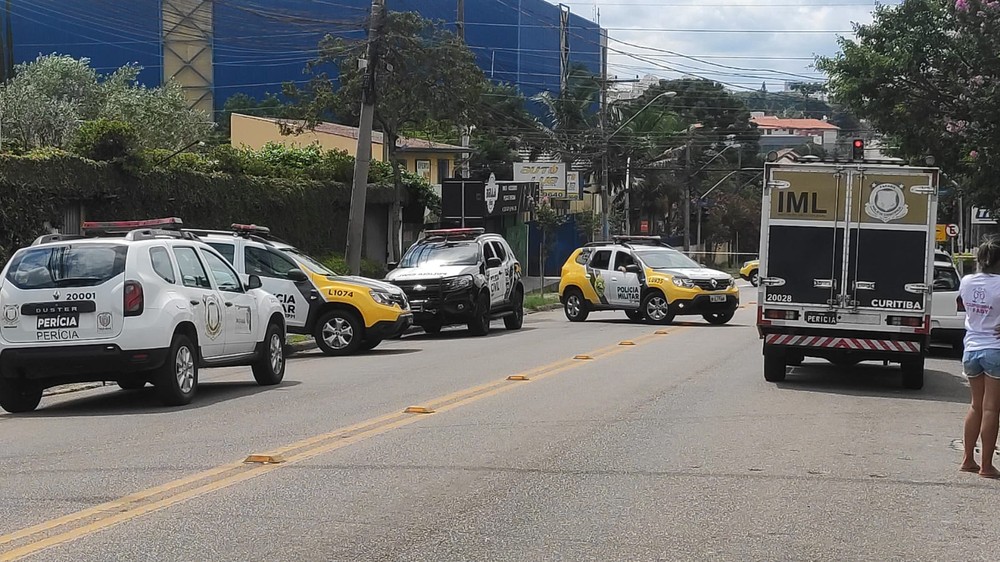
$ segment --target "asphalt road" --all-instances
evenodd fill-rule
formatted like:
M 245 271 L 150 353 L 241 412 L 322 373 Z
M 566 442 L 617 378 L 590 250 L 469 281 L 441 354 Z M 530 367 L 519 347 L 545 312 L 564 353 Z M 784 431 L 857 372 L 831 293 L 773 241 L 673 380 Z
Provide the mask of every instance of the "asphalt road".
M 0 561 L 19 556 L 48 561 L 612 560 L 995 560 L 1000 528 L 994 524 L 999 483 L 958 472 L 958 440 L 968 394 L 957 359 L 944 355 L 931 359 L 923 391 L 902 391 L 897 370 L 872 364 L 848 372 L 816 360 L 794 370 L 784 384 L 765 383 L 751 304 L 726 327 L 709 326 L 699 320 L 662 329 L 628 323 L 622 313 L 595 313 L 587 323 L 571 324 L 557 311 L 529 315 L 520 332 L 506 332 L 498 321 L 488 338 L 470 338 L 461 329 L 387 342 L 368 355 L 340 359 L 305 353 L 293 359 L 281 387 L 257 388 L 247 368 L 203 371 L 199 398 L 188 408 L 159 408 L 151 388 L 132 393 L 109 388 L 46 398 L 37 413 L 0 418 Z M 280 464 L 242 463 L 249 454 L 276 454 Z M 434 409 L 432 414 L 402 413 L 409 405 Z

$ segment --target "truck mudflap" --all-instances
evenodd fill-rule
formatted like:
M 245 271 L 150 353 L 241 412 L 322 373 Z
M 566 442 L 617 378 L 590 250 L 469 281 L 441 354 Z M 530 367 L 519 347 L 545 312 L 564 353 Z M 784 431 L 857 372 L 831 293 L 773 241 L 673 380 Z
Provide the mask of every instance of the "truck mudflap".
M 920 342 L 914 341 L 900 341 L 878 338 L 841 337 L 837 336 L 821 336 L 774 334 L 767 334 L 765 338 L 766 345 L 823 348 L 838 350 L 909 353 L 922 353 L 922 346 Z

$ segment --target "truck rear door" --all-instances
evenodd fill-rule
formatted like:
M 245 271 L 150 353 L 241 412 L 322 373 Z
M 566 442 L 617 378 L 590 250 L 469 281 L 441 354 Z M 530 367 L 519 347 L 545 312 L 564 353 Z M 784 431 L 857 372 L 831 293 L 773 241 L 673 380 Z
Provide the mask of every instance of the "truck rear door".
M 805 305 L 827 307 L 837 303 L 836 296 L 841 287 L 843 274 L 846 202 L 848 186 L 846 173 L 833 174 L 829 168 L 812 168 L 792 165 L 782 166 L 771 167 L 768 177 L 769 189 L 769 218 L 766 222 L 766 264 L 762 264 L 762 274 L 772 282 L 762 283 L 763 303 Z

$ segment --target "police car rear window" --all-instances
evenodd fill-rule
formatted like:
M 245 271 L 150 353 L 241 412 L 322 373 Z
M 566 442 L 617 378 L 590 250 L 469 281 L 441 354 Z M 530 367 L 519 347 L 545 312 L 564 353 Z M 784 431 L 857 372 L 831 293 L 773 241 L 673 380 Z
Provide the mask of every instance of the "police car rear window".
M 99 285 L 123 273 L 128 247 L 120 244 L 80 244 L 33 248 L 28 249 L 16 254 L 12 260 L 5 279 L 17 288 L 26 290 L 71 287 L 87 287 Z

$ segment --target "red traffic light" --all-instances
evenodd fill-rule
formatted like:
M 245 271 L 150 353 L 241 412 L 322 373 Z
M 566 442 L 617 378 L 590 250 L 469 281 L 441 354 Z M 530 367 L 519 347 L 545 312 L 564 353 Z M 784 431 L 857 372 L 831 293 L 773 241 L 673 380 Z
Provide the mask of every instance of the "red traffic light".
M 854 147 L 857 148 L 862 148 L 864 144 L 862 140 L 858 139 L 856 140 L 854 140 Z
M 864 143 L 864 139 L 853 139 L 852 159 L 857 160 L 863 160 L 865 154 Z

